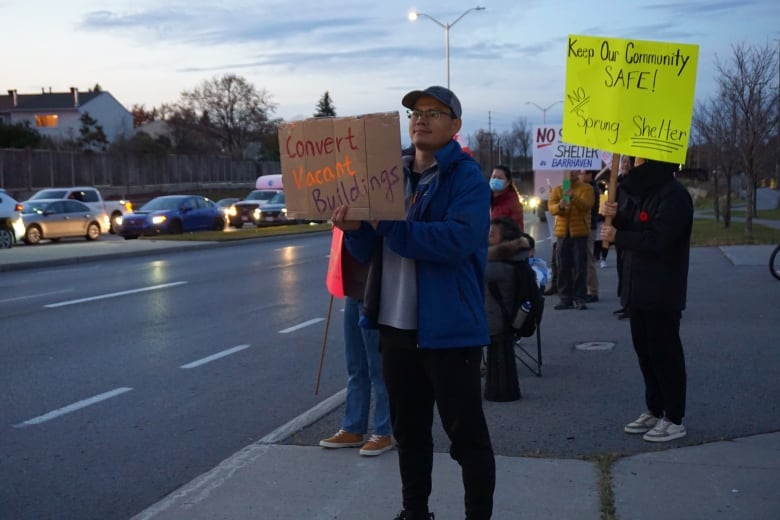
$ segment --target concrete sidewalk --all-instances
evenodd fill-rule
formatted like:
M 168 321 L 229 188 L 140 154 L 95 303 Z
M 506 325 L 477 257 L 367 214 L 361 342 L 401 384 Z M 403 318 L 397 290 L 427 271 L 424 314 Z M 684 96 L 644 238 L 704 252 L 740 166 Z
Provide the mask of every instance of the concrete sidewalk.
M 257 443 L 249 446 L 133 518 L 137 520 L 156 520 L 337 519 L 341 520 L 390 519 L 398 512 L 401 502 L 397 460 L 394 451 L 375 458 L 360 457 L 355 449 L 328 450 L 316 447 L 284 446 Z M 625 520 L 658 518 L 679 519 L 778 520 L 780 514 L 780 432 L 734 440 L 627 457 L 614 464 L 611 473 L 616 518 Z M 536 519 L 573 520 L 597 520 L 601 518 L 600 471 L 597 462 L 496 456 L 497 479 L 494 513 L 495 520 Z M 439 520 L 463 518 L 463 496 L 458 465 L 447 455 L 436 452 L 434 456 L 434 484 L 429 506 Z

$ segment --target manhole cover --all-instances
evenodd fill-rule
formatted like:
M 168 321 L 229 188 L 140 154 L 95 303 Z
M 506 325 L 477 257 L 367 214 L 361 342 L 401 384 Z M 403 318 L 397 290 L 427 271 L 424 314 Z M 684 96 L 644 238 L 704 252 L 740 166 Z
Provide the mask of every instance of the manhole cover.
M 600 341 L 592 341 L 590 342 L 586 342 L 575 344 L 575 349 L 585 351 L 595 351 L 612 350 L 616 344 L 614 342 Z

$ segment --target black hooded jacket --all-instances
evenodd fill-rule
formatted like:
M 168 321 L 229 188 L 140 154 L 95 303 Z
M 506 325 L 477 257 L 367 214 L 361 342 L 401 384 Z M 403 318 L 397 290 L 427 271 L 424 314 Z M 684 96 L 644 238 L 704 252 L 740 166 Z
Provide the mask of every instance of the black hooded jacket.
M 620 295 L 621 305 L 657 311 L 680 311 L 685 308 L 686 300 L 690 243 L 693 215 L 693 203 L 687 189 L 674 178 L 675 165 L 656 161 L 647 161 L 641 165 L 634 167 L 621 183 L 622 194 L 613 224 L 616 228 L 615 245 L 624 251 Z

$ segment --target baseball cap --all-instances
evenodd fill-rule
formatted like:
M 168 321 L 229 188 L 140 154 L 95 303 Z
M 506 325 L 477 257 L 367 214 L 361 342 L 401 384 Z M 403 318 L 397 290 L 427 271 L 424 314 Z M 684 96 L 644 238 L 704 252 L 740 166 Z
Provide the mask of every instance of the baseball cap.
M 455 94 L 450 90 L 441 86 L 431 86 L 423 90 L 415 90 L 408 93 L 402 98 L 402 105 L 407 108 L 413 109 L 416 102 L 423 96 L 429 96 L 437 100 L 447 106 L 456 117 L 460 118 L 462 114 L 461 103 Z

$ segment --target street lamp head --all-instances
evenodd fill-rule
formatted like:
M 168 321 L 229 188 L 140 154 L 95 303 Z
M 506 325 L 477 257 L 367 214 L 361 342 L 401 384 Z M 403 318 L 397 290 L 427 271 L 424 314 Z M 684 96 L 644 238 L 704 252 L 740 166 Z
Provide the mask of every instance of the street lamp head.
M 444 23 L 429 14 L 416 11 L 410 11 L 408 14 L 408 19 L 413 22 L 417 20 L 419 17 L 423 17 L 427 18 L 444 29 L 445 33 L 445 55 L 446 71 L 447 87 L 449 87 L 449 33 L 452 26 L 453 26 L 465 16 L 472 11 L 479 11 L 487 9 L 483 6 L 475 6 L 465 11 L 451 23 Z

